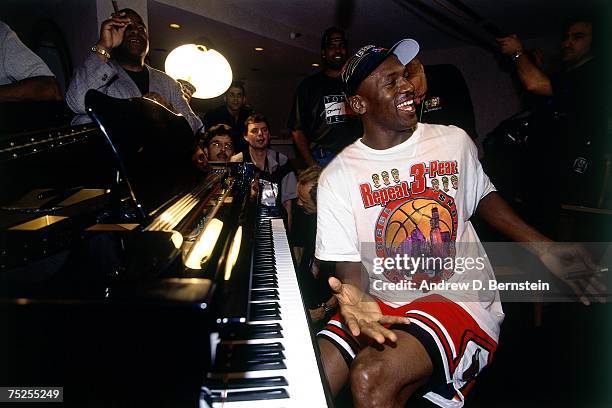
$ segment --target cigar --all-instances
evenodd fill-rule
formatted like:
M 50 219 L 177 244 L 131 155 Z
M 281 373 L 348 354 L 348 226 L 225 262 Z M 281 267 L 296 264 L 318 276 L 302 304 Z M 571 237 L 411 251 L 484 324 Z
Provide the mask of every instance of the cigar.
M 116 0 L 111 0 L 115 13 L 118 13 L 119 11 L 118 5 Z
M 570 280 L 574 279 L 578 279 L 590 277 L 597 276 L 600 274 L 608 271 L 607 267 L 596 270 L 584 270 L 573 272 L 568 273 L 565 278 Z

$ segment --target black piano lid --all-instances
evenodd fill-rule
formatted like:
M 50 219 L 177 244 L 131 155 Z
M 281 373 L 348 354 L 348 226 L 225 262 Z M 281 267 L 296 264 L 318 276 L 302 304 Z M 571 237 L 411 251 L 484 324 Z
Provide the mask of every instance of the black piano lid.
M 118 169 L 129 187 L 133 202 L 141 209 L 143 217 L 147 215 L 187 186 L 192 185 L 197 175 L 197 170 L 190 160 L 195 148 L 195 137 L 186 119 L 174 113 L 157 103 L 143 98 L 119 99 L 107 96 L 95 90 L 89 90 L 86 95 L 85 102 L 88 113 L 106 137 L 109 147 L 114 155 Z

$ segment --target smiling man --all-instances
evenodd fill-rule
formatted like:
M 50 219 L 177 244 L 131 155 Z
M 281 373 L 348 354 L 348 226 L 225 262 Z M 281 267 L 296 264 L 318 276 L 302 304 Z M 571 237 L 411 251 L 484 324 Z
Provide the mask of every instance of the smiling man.
M 268 148 L 270 141 L 270 130 L 268 120 L 262 114 L 253 114 L 246 118 L 244 139 L 249 146 L 244 151 L 235 155 L 231 158 L 231 162 L 242 162 L 253 163 L 259 169 L 258 176 L 261 193 L 261 204 L 267 207 L 272 207 L 281 212 L 287 224 L 287 227 L 290 231 L 292 218 L 292 201 L 297 197 L 296 190 L 297 180 L 292 166 L 287 156 L 279 152 Z
M 525 247 L 541 258 L 558 277 L 566 277 L 566 271 L 553 267 L 549 260 L 561 254 L 577 262 L 586 262 L 576 248 L 554 248 L 548 239 L 523 222 L 498 195 L 479 163 L 475 145 L 464 131 L 456 127 L 418 123 L 415 111 L 415 83 L 419 78 L 411 73 L 410 64 L 420 48 L 414 39 L 404 39 L 390 49 L 370 45 L 363 47 L 346 62 L 341 75 L 350 106 L 362 118 L 364 129 L 363 137 L 346 148 L 325 168 L 320 178 L 317 193 L 318 218 L 315 257 L 320 260 L 336 262 L 336 276 L 328 280 L 339 302 L 339 311 L 319 334 L 319 343 L 325 374 L 333 394 L 349 383 L 355 407 L 402 406 L 415 393 L 442 407 L 457 408 L 462 406 L 480 371 L 492 361 L 497 345 L 503 314 L 497 290 L 471 291 L 468 286 L 475 280 L 486 284 L 494 275 L 470 219 L 476 213 L 511 239 L 524 241 Z M 398 257 L 435 259 L 433 263 L 409 269 L 393 262 Z M 457 188 L 445 192 L 435 188 L 434 180 L 457 176 Z M 372 180 L 386 172 L 393 174 L 393 181 L 372 186 Z M 459 268 L 459 260 L 481 261 L 468 269 Z M 455 283 L 462 290 L 445 289 L 444 282 Z M 422 290 L 423 284 L 434 289 Z M 435 260 L 444 260 L 444 267 Z
M 321 42 L 321 59 L 323 66 L 322 70 L 308 77 L 301 82 L 297 89 L 292 110 L 289 117 L 288 126 L 291 131 L 297 151 L 308 167 L 315 164 L 324 166 L 340 151 L 359 137 L 362 132 L 361 122 L 347 108 L 340 78 L 340 71 L 347 58 L 347 41 L 343 30 L 336 27 L 330 27 L 323 34 Z
M 149 50 L 149 37 L 147 29 L 141 17 L 133 9 L 123 9 L 101 24 L 99 41 L 91 48 L 91 52 L 82 65 L 76 69 L 66 95 L 66 102 L 75 113 L 85 114 L 85 95 L 91 88 L 117 98 L 147 97 L 184 116 L 194 133 L 199 133 L 202 127 L 200 119 L 195 115 L 182 95 L 181 86 L 168 75 L 145 64 L 144 60 Z

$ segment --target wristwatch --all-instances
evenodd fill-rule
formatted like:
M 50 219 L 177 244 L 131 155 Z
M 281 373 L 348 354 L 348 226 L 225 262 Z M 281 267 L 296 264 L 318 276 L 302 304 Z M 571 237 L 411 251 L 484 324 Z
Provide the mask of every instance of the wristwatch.
M 523 55 L 523 51 L 521 50 L 517 50 L 512 54 L 511 59 L 513 62 L 517 61 L 520 56 Z
M 90 50 L 93 52 L 99 53 L 100 54 L 108 59 L 112 58 L 111 57 L 111 55 L 106 49 L 100 48 L 94 45 Z
M 322 302 L 322 304 L 318 307 L 322 307 L 325 315 L 332 315 L 335 310 L 335 308 L 327 305 L 326 302 Z

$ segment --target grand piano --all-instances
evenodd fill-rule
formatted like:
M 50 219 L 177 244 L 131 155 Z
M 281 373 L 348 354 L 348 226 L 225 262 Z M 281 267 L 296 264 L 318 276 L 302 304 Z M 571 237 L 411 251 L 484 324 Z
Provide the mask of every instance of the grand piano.
M 190 163 L 194 142 L 187 121 L 154 102 L 139 98 L 121 101 L 91 90 L 86 98 L 90 124 L 67 124 L 55 117 L 42 129 L 0 129 L 0 322 L 3 332 L 0 342 L 0 384 L 14 386 L 64 386 L 64 405 L 79 407 L 97 406 L 238 407 L 329 406 L 330 402 L 298 284 L 283 221 L 260 208 L 253 168 L 245 164 L 225 165 L 203 174 Z

